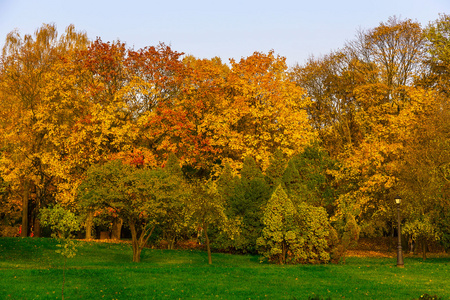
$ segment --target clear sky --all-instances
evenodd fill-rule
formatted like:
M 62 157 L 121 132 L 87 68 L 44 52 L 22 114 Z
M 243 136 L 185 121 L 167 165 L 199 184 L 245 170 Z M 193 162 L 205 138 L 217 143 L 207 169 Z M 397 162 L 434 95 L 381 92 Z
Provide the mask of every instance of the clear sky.
M 254 51 L 267 52 L 271 50 L 278 54 L 287 58 L 288 65 L 303 64 L 310 55 L 320 56 L 342 47 L 346 41 L 353 40 L 358 29 L 371 29 L 393 16 L 412 19 L 426 25 L 439 17 L 439 13 L 450 14 L 450 0 L 293 0 L 228 0 L 224 1 L 204 0 L 121 0 L 0 0 L 0 47 L 2 47 L 7 33 L 17 28 L 21 34 L 31 34 L 44 23 L 56 23 L 59 32 L 63 32 L 69 24 L 74 24 L 77 30 L 85 31 L 92 40 L 99 36 L 105 42 L 119 39 L 130 47 L 139 48 L 156 45 L 160 42 L 170 45 L 176 51 L 194 55 L 199 58 L 211 58 L 218 55 L 225 63 L 230 58 L 238 59 L 251 55 Z

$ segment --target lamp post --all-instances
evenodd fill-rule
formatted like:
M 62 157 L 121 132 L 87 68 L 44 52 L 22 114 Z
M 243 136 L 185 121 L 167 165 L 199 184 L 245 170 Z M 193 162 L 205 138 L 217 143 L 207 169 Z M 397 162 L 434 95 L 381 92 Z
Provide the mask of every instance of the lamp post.
M 396 196 L 395 199 L 395 201 L 397 205 L 397 212 L 398 232 L 398 242 L 397 261 L 397 267 L 404 267 L 403 257 L 402 252 L 401 239 L 401 235 L 400 216 L 400 206 L 401 200 L 402 200 L 400 196 Z

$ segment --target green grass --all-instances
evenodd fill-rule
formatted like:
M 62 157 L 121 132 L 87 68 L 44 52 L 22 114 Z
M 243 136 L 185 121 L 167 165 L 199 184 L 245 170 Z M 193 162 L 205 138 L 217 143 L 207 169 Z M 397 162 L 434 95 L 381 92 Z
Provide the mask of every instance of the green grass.
M 324 298 L 339 299 L 412 299 L 426 293 L 450 300 L 450 257 L 431 258 L 423 262 L 421 258 L 405 257 L 405 269 L 397 268 L 395 258 L 347 258 L 346 264 L 281 266 L 259 263 L 259 257 L 223 254 L 213 254 L 213 265 L 207 265 L 207 254 L 201 251 L 177 250 L 159 250 L 143 249 L 141 263 L 131 263 L 132 252 L 129 244 L 79 242 L 77 255 L 67 261 L 65 292 L 66 299 L 231 299 L 307 299 L 318 295 Z M 61 299 L 61 290 L 63 275 L 64 258 L 56 252 L 56 240 L 41 238 L 0 238 L 0 299 Z

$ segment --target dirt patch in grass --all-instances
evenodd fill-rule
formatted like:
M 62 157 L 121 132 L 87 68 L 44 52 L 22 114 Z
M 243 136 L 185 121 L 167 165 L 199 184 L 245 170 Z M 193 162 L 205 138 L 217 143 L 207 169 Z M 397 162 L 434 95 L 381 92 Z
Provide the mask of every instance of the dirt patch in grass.
M 351 248 L 347 251 L 346 255 L 350 257 L 380 257 L 389 258 L 396 257 L 397 253 L 397 237 L 379 237 L 375 238 L 360 238 L 357 245 Z M 436 243 L 427 245 L 427 257 L 450 257 L 450 253 L 445 253 L 444 249 L 439 245 L 439 244 Z M 410 253 L 408 247 L 403 246 L 403 257 L 422 257 L 422 248 L 418 247 L 414 253 Z
M 349 250 L 346 252 L 346 256 L 351 257 L 371 257 L 390 258 L 395 257 L 396 253 L 389 252 L 383 251 L 360 250 L 359 250 Z

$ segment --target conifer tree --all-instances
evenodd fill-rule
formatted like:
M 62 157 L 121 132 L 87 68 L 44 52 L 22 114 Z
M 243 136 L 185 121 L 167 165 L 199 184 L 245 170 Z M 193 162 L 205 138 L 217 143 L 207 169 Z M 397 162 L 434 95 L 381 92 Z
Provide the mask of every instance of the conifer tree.
M 261 253 L 270 261 L 281 264 L 290 263 L 321 263 L 330 261 L 328 238 L 331 229 L 326 212 L 323 208 L 318 207 L 314 207 L 306 203 L 302 203 L 296 207 L 293 202 L 289 198 L 280 184 L 270 199 L 264 212 L 263 221 L 264 226 L 261 237 L 257 239 L 257 244 Z
M 236 183 L 233 196 L 229 198 L 230 204 L 231 215 L 242 218 L 242 229 L 239 237 L 234 242 L 234 248 L 245 253 L 256 253 L 256 239 L 261 235 L 262 225 L 261 220 L 264 207 L 270 196 L 270 186 L 266 183 L 262 171 L 258 168 L 254 159 L 250 157 L 244 158 L 244 164 L 241 173 L 241 178 Z
M 282 182 L 283 174 L 286 168 L 286 160 L 284 156 L 282 151 L 278 148 L 273 154 L 271 158 L 270 159 L 270 163 L 265 172 L 265 175 L 267 183 L 274 189 Z
M 296 167 L 294 160 L 295 159 L 291 159 L 288 163 L 287 167 L 284 172 L 282 179 L 283 185 L 287 194 L 297 205 L 302 202 L 306 201 L 308 192 L 306 187 L 300 174 Z
M 270 260 L 268 261 L 274 261 L 280 264 L 286 263 L 287 254 L 289 250 L 289 242 L 296 238 L 295 216 L 296 212 L 294 205 L 285 192 L 281 185 L 279 185 L 271 196 L 266 208 L 262 219 L 264 226 L 261 237 L 257 239 L 257 243 L 262 249 L 262 254 Z

